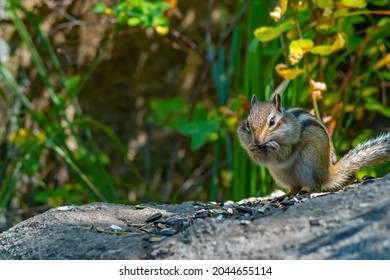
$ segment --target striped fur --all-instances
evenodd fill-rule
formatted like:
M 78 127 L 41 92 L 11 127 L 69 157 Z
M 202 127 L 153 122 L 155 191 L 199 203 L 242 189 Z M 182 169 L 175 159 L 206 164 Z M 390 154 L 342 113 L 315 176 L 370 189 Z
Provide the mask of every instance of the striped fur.
M 385 133 L 387 134 L 382 134 L 375 138 L 369 140 L 365 142 L 361 143 L 355 148 L 351 150 L 336 163 L 335 165 L 331 166 L 331 179 L 328 185 L 323 187 L 326 189 L 339 189 L 343 187 L 348 181 L 352 174 L 359 170 L 360 168 L 365 166 L 369 166 L 376 163 L 381 163 L 390 160 L 390 133 Z

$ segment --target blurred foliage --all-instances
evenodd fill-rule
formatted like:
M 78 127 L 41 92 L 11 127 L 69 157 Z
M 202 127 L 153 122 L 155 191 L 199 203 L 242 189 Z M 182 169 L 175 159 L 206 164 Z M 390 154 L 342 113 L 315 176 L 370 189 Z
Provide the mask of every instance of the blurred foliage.
M 169 31 L 169 21 L 165 14 L 170 8 L 176 4 L 176 1 L 166 1 L 126 0 L 121 0 L 120 2 L 112 7 L 108 7 L 105 3 L 99 3 L 94 6 L 93 11 L 96 13 L 104 13 L 115 18 L 118 24 L 122 25 L 126 24 L 133 27 L 140 26 L 147 28 L 153 27 L 159 34 L 164 35 Z
M 173 135 L 168 151 L 152 154 L 147 140 L 142 158 L 143 166 L 136 164 L 128 149 L 110 127 L 83 114 L 78 100 L 79 94 L 102 60 L 102 56 L 98 54 L 85 75 L 67 76 L 47 35 L 43 30 L 40 19 L 16 0 L 6 0 L 8 9 L 21 40 L 27 47 L 45 90 L 50 95 L 50 106 L 43 110 L 35 108 L 25 94 L 22 86 L 9 70 L 5 62 L 0 62 L 0 72 L 7 90 L 11 92 L 14 99 L 8 101 L 3 93 L 1 97 L 10 109 L 10 118 L 0 141 L 0 207 L 5 210 L 13 197 L 18 196 L 18 185 L 39 185 L 38 190 L 33 193 L 34 203 L 45 203 L 51 206 L 73 203 L 77 204 L 94 201 L 128 202 L 129 193 L 136 193 L 136 201 L 174 202 L 185 199 L 223 200 L 265 195 L 275 188 L 267 171 L 251 163 L 236 141 L 235 130 L 238 122 L 246 116 L 251 95 L 256 94 L 259 100 L 267 100 L 279 84 L 285 106 L 299 106 L 307 108 L 329 126 L 338 154 L 344 153 L 358 143 L 390 127 L 389 91 L 390 75 L 390 1 L 382 0 L 329 0 L 285 1 L 238 0 L 234 9 L 219 8 L 218 26 L 212 26 L 213 1 L 209 1 L 209 14 L 205 16 L 204 41 L 198 43 L 197 54 L 202 55 L 204 67 L 198 78 L 199 83 L 189 94 L 170 97 L 151 96 L 148 100 L 151 112 L 142 125 L 159 128 L 159 133 Z M 99 53 L 103 54 L 121 28 L 153 29 L 160 35 L 166 36 L 174 34 L 170 16 L 178 3 L 174 1 L 123 0 L 112 6 L 99 2 L 92 10 L 100 16 L 115 19 L 116 26 L 108 36 Z M 91 131 L 93 127 L 108 136 L 111 145 L 121 154 L 132 177 L 130 182 L 113 175 L 110 157 L 97 145 Z M 58 183 L 45 178 L 49 164 L 65 165 L 72 175 Z M 382 175 L 390 171 L 389 163 L 374 168 L 365 169 L 358 174 Z M 186 182 L 176 182 L 173 177 L 179 169 Z M 156 184 L 158 189 L 151 187 L 154 174 L 163 174 Z M 202 93 L 203 85 L 212 82 L 212 92 Z M 164 166 L 152 156 L 166 157 Z M 363 120 L 368 128 L 363 130 L 357 125 Z M 29 202 L 19 197 L 20 202 L 28 208 Z M 26 21 L 32 26 L 32 30 L 26 28 Z

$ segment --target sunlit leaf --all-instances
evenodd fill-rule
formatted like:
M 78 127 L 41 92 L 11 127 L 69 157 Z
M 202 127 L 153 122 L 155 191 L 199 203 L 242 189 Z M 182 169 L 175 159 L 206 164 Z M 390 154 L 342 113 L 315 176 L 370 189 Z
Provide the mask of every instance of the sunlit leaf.
M 141 22 L 140 18 L 136 17 L 132 17 L 127 20 L 127 24 L 130 26 L 137 26 L 141 24 Z
M 165 26 L 156 26 L 155 29 L 157 33 L 163 36 L 165 36 L 169 31 L 169 27 Z
M 278 32 L 276 28 L 267 26 L 263 27 L 261 27 L 255 30 L 254 33 L 255 36 L 259 41 L 264 42 L 270 41 L 276 38 L 280 35 L 281 32 Z
M 317 54 L 325 56 L 330 55 L 330 54 L 343 48 L 345 45 L 346 40 L 345 39 L 343 35 L 339 33 L 336 39 L 332 45 L 321 45 L 315 46 L 308 51 L 313 54 Z
M 365 8 L 367 4 L 368 3 L 364 0 L 341 0 L 341 3 L 345 6 L 349 8 Z
M 265 26 L 258 28 L 254 31 L 254 35 L 259 41 L 264 42 L 270 41 L 276 38 L 282 33 L 294 27 L 294 22 L 292 21 L 287 21 L 276 27 L 266 26 Z
M 287 80 L 292 80 L 304 72 L 304 70 L 298 67 L 292 68 L 289 69 L 285 64 L 279 64 L 275 66 L 275 68 L 276 72 L 282 77 Z
M 366 99 L 365 105 L 364 105 L 366 109 L 376 111 L 384 115 L 385 116 L 390 118 L 390 108 L 388 108 L 373 97 L 369 96 L 368 96 L 364 98 Z
M 345 47 L 346 41 L 345 36 L 341 33 L 338 33 L 335 41 L 332 45 L 332 46 L 335 52 L 336 51 L 341 49 Z
M 317 54 L 325 56 L 330 54 L 333 53 L 333 47 L 330 45 L 320 45 L 313 47 L 309 52 L 313 54 Z
M 291 41 L 289 47 L 289 53 L 292 54 L 298 54 L 302 55 L 306 53 L 310 49 L 314 46 L 314 42 L 310 39 L 300 39 Z
M 312 0 L 318 7 L 324 10 L 324 9 L 329 8 L 333 9 L 334 6 L 333 1 L 334 0 Z
M 390 65 L 390 54 L 388 54 L 386 55 L 377 62 L 376 62 L 374 66 L 374 70 L 378 70 L 386 65 Z
M 104 3 L 98 3 L 93 7 L 92 11 L 95 13 L 104 13 L 107 7 Z
M 285 14 L 285 13 L 287 9 L 288 4 L 288 0 L 281 0 L 280 3 L 281 11 L 281 15 Z

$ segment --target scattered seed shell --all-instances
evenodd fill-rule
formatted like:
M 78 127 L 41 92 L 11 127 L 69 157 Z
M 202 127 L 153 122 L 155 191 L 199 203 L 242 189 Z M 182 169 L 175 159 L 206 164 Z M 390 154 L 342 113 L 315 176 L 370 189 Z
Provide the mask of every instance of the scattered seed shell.
M 236 206 L 235 208 L 239 211 L 243 213 L 246 213 L 252 215 L 253 213 L 251 208 L 244 206 Z
M 84 223 L 86 224 L 81 224 L 80 226 L 86 229 L 92 229 L 93 227 L 93 225 L 88 223 Z
M 177 233 L 177 231 L 173 229 L 165 229 L 163 230 L 158 231 L 154 234 L 158 235 L 169 236 L 173 235 Z
M 122 231 L 123 229 L 123 228 L 117 225 L 112 224 L 110 227 L 112 229 L 116 231 Z
M 160 219 L 162 217 L 162 213 L 158 213 L 160 212 L 156 213 L 146 219 L 145 223 L 146 221 L 146 223 L 153 222 Z
M 157 228 L 162 229 L 166 229 L 167 227 L 165 224 L 161 223 L 157 223 L 156 226 Z
M 97 226 L 96 229 L 98 232 L 105 232 L 104 228 L 100 226 Z
M 153 243 L 162 241 L 163 240 L 167 238 L 167 236 L 161 235 L 153 235 L 149 237 L 148 240 L 148 241 Z
M 146 207 L 142 205 L 135 205 L 135 209 L 140 210 L 147 208 Z
M 320 197 L 325 196 L 331 193 L 329 192 L 323 192 L 321 193 L 311 193 L 310 196 L 312 198 Z
M 290 200 L 291 201 L 284 201 L 280 202 L 281 205 L 286 206 L 291 206 L 295 204 L 295 202 Z
M 214 219 L 218 220 L 222 220 L 223 219 L 223 215 L 221 214 Z

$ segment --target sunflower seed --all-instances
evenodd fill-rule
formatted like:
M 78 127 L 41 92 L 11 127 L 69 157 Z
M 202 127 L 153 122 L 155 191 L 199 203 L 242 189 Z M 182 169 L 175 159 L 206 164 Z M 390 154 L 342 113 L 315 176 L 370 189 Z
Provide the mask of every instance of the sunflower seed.
M 97 226 L 96 229 L 98 232 L 105 232 L 104 228 L 100 226 Z
M 237 206 L 235 207 L 239 212 L 246 213 L 252 215 L 253 213 L 251 208 L 243 206 Z
M 146 221 L 146 223 L 153 222 L 160 219 L 162 217 L 162 213 L 156 213 L 146 219 L 145 223 Z
M 163 230 L 158 231 L 154 234 L 158 235 L 169 236 L 173 235 L 177 233 L 177 231 L 173 229 L 165 229 Z
M 88 223 L 84 223 L 86 224 L 81 224 L 80 226 L 86 229 L 92 229 L 93 227 L 93 225 Z
M 153 243 L 162 241 L 163 240 L 167 238 L 167 236 L 161 235 L 153 235 L 149 237 L 148 240 L 148 241 Z

